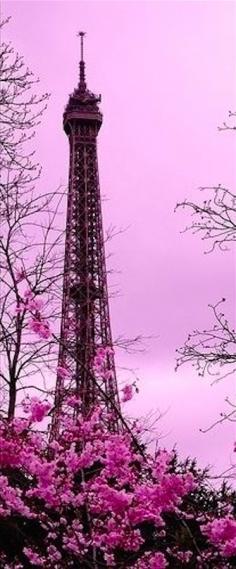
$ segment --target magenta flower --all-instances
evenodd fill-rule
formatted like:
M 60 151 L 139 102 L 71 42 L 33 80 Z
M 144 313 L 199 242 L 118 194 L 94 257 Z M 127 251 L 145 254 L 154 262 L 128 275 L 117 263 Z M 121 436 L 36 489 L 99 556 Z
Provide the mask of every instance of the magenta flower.
M 66 402 L 68 406 L 72 407 L 76 407 L 81 405 L 81 398 L 75 395 L 70 395 L 72 396 L 67 397 Z
M 71 377 L 71 373 L 70 370 L 69 370 L 63 366 L 58 366 L 57 368 L 57 372 L 58 376 L 62 379 L 67 379 Z
M 48 412 L 51 407 L 51 406 L 47 401 L 45 402 L 40 401 L 38 398 L 34 397 L 31 399 L 30 406 L 30 410 L 31 414 L 30 418 L 32 422 L 41 422 Z
M 34 294 L 30 288 L 27 288 L 24 293 L 25 302 L 27 302 L 34 297 Z
M 34 299 L 29 299 L 27 306 L 30 311 L 41 311 L 44 305 L 44 303 L 42 299 L 38 298 L 32 298 Z
M 44 563 L 45 559 L 43 558 L 35 552 L 30 548 L 24 548 L 24 550 L 23 551 L 28 558 L 31 563 L 32 564 L 36 566 L 40 567 L 44 566 Z
M 165 556 L 161 553 L 157 552 L 159 553 L 145 553 L 141 559 L 139 560 L 135 566 L 135 569 L 165 569 L 167 566 L 167 562 Z
M 104 374 L 104 380 L 108 381 L 112 381 L 114 377 L 114 374 L 112 370 L 106 370 Z
M 30 330 L 37 334 L 40 338 L 48 340 L 51 336 L 51 333 L 48 322 L 46 321 L 42 321 L 36 318 L 35 318 L 30 319 L 28 326 L 29 325 Z
M 122 402 L 126 402 L 132 399 L 133 395 L 133 386 L 131 385 L 127 385 L 121 390 L 123 393 Z
M 18 302 L 18 303 L 15 308 L 15 313 L 18 314 L 19 314 L 24 311 L 26 307 L 24 303 L 22 302 Z
M 28 395 L 22 402 L 22 406 L 25 413 L 29 415 L 29 421 L 32 422 L 41 422 L 43 419 L 47 414 L 51 406 L 48 401 L 41 401 L 39 398 L 35 397 L 30 398 Z
M 206 535 L 211 542 L 218 548 L 225 557 L 230 557 L 236 554 L 236 520 L 230 517 L 221 518 L 215 519 L 202 527 L 202 533 Z
M 26 274 L 25 270 L 22 267 L 21 269 L 17 269 L 15 275 L 16 282 L 18 283 L 25 279 L 27 275 Z

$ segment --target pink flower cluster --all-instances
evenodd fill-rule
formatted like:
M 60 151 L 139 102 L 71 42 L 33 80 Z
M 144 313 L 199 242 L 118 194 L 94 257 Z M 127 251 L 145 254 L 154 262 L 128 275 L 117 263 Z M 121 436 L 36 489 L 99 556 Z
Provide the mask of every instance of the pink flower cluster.
M 126 402 L 132 399 L 133 395 L 133 386 L 131 385 L 125 385 L 122 389 L 121 391 L 123 392 L 122 401 L 122 402 Z
M 16 270 L 15 275 L 16 282 L 18 283 L 25 279 L 27 276 L 25 269 L 22 266 L 21 268 Z
M 146 552 L 140 560 L 136 563 L 135 568 L 136 569 L 165 569 L 167 566 L 167 562 L 165 556 L 161 553 L 154 553 Z
M 29 320 L 29 329 L 38 335 L 41 339 L 45 339 L 46 340 L 50 338 L 51 337 L 51 333 L 50 328 L 48 322 L 44 321 L 41 321 L 39 316 L 33 318 Z
M 57 372 L 58 376 L 62 379 L 69 379 L 71 377 L 71 373 L 69 369 L 68 370 L 66 366 L 61 365 L 57 367 Z
M 36 297 L 32 290 L 29 287 L 24 293 L 23 297 L 20 302 L 17 303 L 15 310 L 16 314 L 20 314 L 26 311 L 30 313 L 31 317 L 28 323 L 29 329 L 39 336 L 42 339 L 47 340 L 51 337 L 51 333 L 50 329 L 49 324 L 42 315 L 42 310 L 44 306 L 44 303 L 42 299 Z
M 105 382 L 109 381 L 113 379 L 113 372 L 109 367 L 109 356 L 113 355 L 114 351 L 110 346 L 106 346 L 106 347 L 101 346 L 96 350 L 96 354 L 94 358 L 92 363 L 94 372 L 97 377 L 102 378 Z
M 35 552 L 29 547 L 25 547 L 23 550 L 23 551 L 32 565 L 39 567 L 42 567 L 43 565 L 43 560 L 40 556 L 40 555 Z
M 27 289 L 26 289 L 21 300 L 17 305 L 15 309 L 16 313 L 20 313 L 24 310 L 27 310 L 31 312 L 37 311 L 37 312 L 41 311 L 44 305 L 42 299 L 36 297 L 30 288 L 29 288 Z
M 236 520 L 231 517 L 226 517 L 224 518 L 217 518 L 202 527 L 202 533 L 206 535 L 213 545 L 214 544 L 218 548 L 225 557 L 230 557 L 236 555 Z
M 127 433 L 111 433 L 106 426 L 108 422 L 105 411 L 97 407 L 86 417 L 79 413 L 76 424 L 64 411 L 63 428 L 58 439 L 48 443 L 46 433 L 34 431 L 34 423 L 39 424 L 49 412 L 50 406 L 47 401 L 27 397 L 23 403 L 23 409 L 28 418 L 18 418 L 8 424 L 0 419 L 0 521 L 15 517 L 23 538 L 19 546 L 16 542 L 15 562 L 8 561 L 7 550 L 0 551 L 0 566 L 22 569 L 25 565 L 18 562 L 23 554 L 33 567 L 46 567 L 50 569 L 61 569 L 72 566 L 87 566 L 95 553 L 101 561 L 101 566 L 109 568 L 118 567 L 119 555 L 128 560 L 130 569 L 167 569 L 171 560 L 185 564 L 192 561 L 191 551 L 177 547 L 167 548 L 166 543 L 166 516 L 183 515 L 188 520 L 187 512 L 181 514 L 184 502 L 194 492 L 197 483 L 192 473 L 188 471 L 181 473 L 173 471 L 173 455 L 164 450 L 159 450 L 155 459 L 141 453 L 134 445 L 131 435 Z M 205 524 L 202 531 L 226 558 L 235 554 L 236 522 L 229 517 Z M 35 525 L 37 537 L 35 542 L 24 529 L 26 521 Z M 150 552 L 150 535 L 158 537 L 155 547 Z M 211 543 L 204 554 L 207 561 L 212 554 Z M 81 404 L 79 400 L 72 396 L 72 406 Z M 222 564 L 217 561 L 215 566 L 228 568 L 227 561 Z M 198 559 L 195 554 L 194 562 L 198 568 Z M 146 546 L 147 528 L 149 537 Z
M 48 413 L 51 407 L 50 403 L 46 401 L 41 401 L 39 398 L 35 397 L 27 397 L 23 400 L 22 404 L 24 412 L 25 413 L 29 415 L 28 419 L 30 423 L 41 422 Z M 15 421 L 13 424 L 14 424 L 15 427 Z

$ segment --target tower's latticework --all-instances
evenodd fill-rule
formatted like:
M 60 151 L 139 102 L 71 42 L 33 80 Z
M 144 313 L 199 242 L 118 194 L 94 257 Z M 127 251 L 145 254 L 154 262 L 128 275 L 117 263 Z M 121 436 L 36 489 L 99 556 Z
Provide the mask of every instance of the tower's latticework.
M 78 395 L 82 400 L 82 405 L 86 414 L 97 402 L 105 406 L 113 414 L 112 427 L 116 431 L 119 427 L 119 420 L 114 412 L 115 408 L 119 410 L 119 403 L 109 313 L 107 282 L 101 208 L 97 155 L 97 136 L 102 123 L 102 115 L 98 106 L 102 96 L 97 96 L 88 90 L 85 80 L 85 65 L 83 55 L 83 39 L 84 33 L 80 31 L 81 43 L 81 54 L 79 84 L 70 97 L 63 116 L 63 125 L 69 140 L 70 159 L 69 168 L 69 183 L 67 213 L 63 294 L 62 315 L 59 353 L 58 372 L 56 384 L 55 409 L 52 425 L 52 435 L 55 436 L 60 427 L 60 415 L 68 395 Z M 94 359 L 99 348 L 111 348 L 106 351 L 105 362 L 107 373 L 101 379 L 94 372 Z M 69 369 L 68 375 L 62 372 Z

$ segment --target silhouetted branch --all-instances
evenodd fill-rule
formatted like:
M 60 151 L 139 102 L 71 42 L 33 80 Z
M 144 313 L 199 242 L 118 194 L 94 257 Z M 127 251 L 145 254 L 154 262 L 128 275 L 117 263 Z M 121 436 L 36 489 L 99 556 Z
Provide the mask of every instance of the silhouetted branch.
M 225 122 L 224 121 L 223 126 L 219 127 L 218 128 L 219 131 L 226 130 L 236 130 L 236 126 L 234 125 L 229 125 L 229 124 Z M 236 112 L 229 111 L 228 115 L 229 117 L 230 120 L 232 117 L 236 117 Z
M 214 377 L 213 384 L 236 373 L 236 334 L 220 308 L 224 298 L 215 305 L 209 305 L 213 312 L 214 324 L 207 330 L 194 330 L 188 337 L 183 347 L 179 348 L 176 369 L 186 363 L 191 363 L 196 369 L 200 376 L 207 374 Z M 210 199 L 206 200 L 200 205 L 187 200 L 176 205 L 176 209 L 180 207 L 189 207 L 194 221 L 183 231 L 191 231 L 195 234 L 200 233 L 202 240 L 210 241 L 210 249 L 206 252 L 211 252 L 217 248 L 223 251 L 228 250 L 228 245 L 236 242 L 236 193 L 220 185 L 209 187 L 202 187 L 201 190 L 210 190 L 213 195 Z M 230 406 L 230 410 L 222 412 L 219 418 L 206 429 L 201 430 L 206 432 L 215 426 L 222 423 L 226 420 L 236 421 L 236 404 L 227 397 L 225 401 Z M 235 130 L 236 128 L 225 123 L 218 130 Z M 229 118 L 236 118 L 236 112 L 229 111 Z
M 33 164 L 34 151 L 29 149 L 28 142 L 31 141 L 35 134 L 35 128 L 40 122 L 43 113 L 47 105 L 50 94 L 36 95 L 34 91 L 40 80 L 35 78 L 33 74 L 25 65 L 23 58 L 15 52 L 10 42 L 2 41 L 0 48 L 0 72 L 1 78 L 0 101 L 0 167 L 4 169 L 1 184 L 2 188 L 7 185 L 9 190 L 11 186 L 15 187 L 17 182 L 19 188 L 22 183 L 31 183 L 33 178 L 37 178 L 40 172 L 39 164 Z M 4 26 L 9 23 L 10 17 L 1 23 L 1 35 L 3 38 Z
M 224 401 L 231 407 L 230 411 L 221 412 L 220 414 L 220 418 L 213 423 L 208 427 L 204 429 L 200 428 L 201 432 L 205 433 L 209 431 L 214 427 L 221 424 L 226 420 L 230 421 L 231 422 L 236 422 L 236 404 L 231 401 L 227 396 Z
M 191 363 L 196 369 L 200 377 L 207 373 L 215 378 L 212 383 L 217 383 L 222 379 L 236 372 L 236 335 L 235 330 L 231 328 L 229 323 L 224 314 L 219 308 L 225 300 L 224 298 L 215 305 L 209 305 L 213 312 L 214 322 L 213 326 L 207 330 L 194 330 L 188 337 L 183 347 L 177 349 L 177 353 L 181 355 L 177 360 L 176 369 L 186 363 Z M 227 365 L 227 370 L 224 369 Z
M 177 204 L 176 209 L 180 207 L 190 209 L 193 220 L 183 231 L 191 231 L 193 234 L 200 233 L 202 241 L 210 241 L 210 248 L 207 253 L 211 252 L 217 247 L 224 251 L 228 249 L 228 244 L 236 241 L 236 195 L 228 189 L 223 187 L 219 184 L 218 186 L 206 187 L 199 188 L 201 191 L 206 190 L 210 190 L 213 196 L 209 200 L 204 200 L 202 204 L 197 204 L 191 201 L 186 200 Z
M 115 347 L 123 350 L 130 354 L 137 353 L 142 353 L 146 351 L 146 346 L 145 348 L 144 342 L 153 338 L 155 337 L 153 336 L 144 336 L 140 334 L 132 338 L 127 338 L 122 335 L 118 336 L 113 342 L 113 346 Z

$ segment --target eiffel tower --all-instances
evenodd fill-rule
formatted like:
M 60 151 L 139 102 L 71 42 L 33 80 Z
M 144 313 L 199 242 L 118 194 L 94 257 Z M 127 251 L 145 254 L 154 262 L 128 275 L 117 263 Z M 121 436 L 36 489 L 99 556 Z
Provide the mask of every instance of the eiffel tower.
M 60 417 L 65 407 L 68 396 L 75 395 L 81 398 L 83 412 L 86 416 L 96 403 L 106 408 L 112 418 L 110 422 L 110 430 L 119 431 L 119 420 L 120 406 L 117 385 L 110 321 L 101 204 L 97 152 L 97 136 L 103 121 L 99 105 L 101 98 L 88 90 L 85 77 L 84 46 L 84 32 L 79 32 L 81 47 L 81 56 L 79 66 L 79 84 L 70 97 L 63 116 L 63 127 L 69 141 L 69 179 L 66 228 L 62 310 L 58 366 L 55 394 L 54 412 L 52 420 L 51 437 L 56 437 L 60 429 Z M 94 360 L 102 357 L 105 371 L 101 377 L 97 377 L 94 368 Z M 72 411 L 76 421 L 76 410 Z

